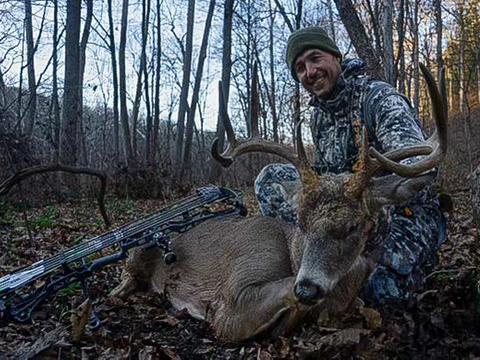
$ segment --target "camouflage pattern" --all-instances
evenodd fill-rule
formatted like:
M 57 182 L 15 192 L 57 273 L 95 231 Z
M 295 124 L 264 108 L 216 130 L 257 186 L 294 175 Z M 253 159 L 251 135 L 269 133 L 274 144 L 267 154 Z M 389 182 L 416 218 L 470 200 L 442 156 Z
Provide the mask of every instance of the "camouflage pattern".
M 480 165 L 478 165 L 476 169 L 470 174 L 471 190 L 471 197 L 474 219 L 477 229 L 477 236 L 480 240 Z
M 255 193 L 261 209 L 264 216 L 277 217 L 285 221 L 293 224 L 297 224 L 297 206 L 293 196 L 298 193 L 302 186 L 298 171 L 292 164 L 271 164 L 264 167 L 256 179 L 255 184 Z
M 323 101 L 314 98 L 310 103 L 314 108 L 311 130 L 316 147 L 316 161 L 313 168 L 320 174 L 351 171 L 358 155 L 358 149 L 363 131 L 358 131 L 362 126 L 366 127 L 370 145 L 382 152 L 404 147 L 424 140 L 425 138 L 410 102 L 392 86 L 364 75 L 364 63 L 357 59 L 342 62 L 343 71 L 339 77 L 333 100 Z M 406 204 L 385 209 L 388 216 L 388 232 L 385 238 L 383 253 L 377 267 L 371 275 L 367 284 L 362 291 L 361 297 L 369 303 L 378 303 L 388 299 L 410 299 L 413 290 L 422 284 L 425 276 L 438 262 L 436 252 L 446 238 L 446 224 L 433 188 L 426 188 Z M 295 182 L 297 191 L 300 181 L 298 173 L 292 165 L 271 164 L 262 170 L 255 182 L 255 191 L 264 216 L 279 217 L 292 223 L 296 222 L 296 209 L 295 198 L 289 190 Z M 407 163 L 416 161 L 416 158 L 403 161 Z

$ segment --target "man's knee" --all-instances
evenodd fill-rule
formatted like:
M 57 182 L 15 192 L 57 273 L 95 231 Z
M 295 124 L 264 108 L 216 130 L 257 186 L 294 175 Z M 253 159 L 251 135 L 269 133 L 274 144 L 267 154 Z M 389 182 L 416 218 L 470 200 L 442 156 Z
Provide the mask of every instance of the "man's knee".
M 300 177 L 296 168 L 291 164 L 269 164 L 263 168 L 257 177 L 255 181 L 255 189 L 256 193 L 266 186 L 271 184 L 278 183 L 296 181 L 300 181 Z
M 270 164 L 262 169 L 255 182 L 255 193 L 262 212 L 265 216 L 278 217 L 288 222 L 296 223 L 296 207 L 292 200 L 293 195 L 301 186 L 300 178 L 298 172 L 294 166 L 290 164 Z

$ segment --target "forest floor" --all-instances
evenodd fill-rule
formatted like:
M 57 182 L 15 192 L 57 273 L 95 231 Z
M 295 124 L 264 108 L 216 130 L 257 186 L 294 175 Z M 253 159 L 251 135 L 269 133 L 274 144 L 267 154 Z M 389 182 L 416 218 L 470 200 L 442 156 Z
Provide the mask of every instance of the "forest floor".
M 82 301 L 82 293 L 78 284 L 69 286 L 42 304 L 29 324 L 12 323 L 0 325 L 0 359 L 86 359 L 90 358 L 113 359 L 273 359 L 322 358 L 333 359 L 356 358 L 362 359 L 461 358 L 480 357 L 480 248 L 475 233 L 468 192 L 454 193 L 454 209 L 449 216 L 449 240 L 443 246 L 440 253 L 441 263 L 428 278 L 424 287 L 408 303 L 384 305 L 375 309 L 359 308 L 348 314 L 334 327 L 325 328 L 306 323 L 288 337 L 271 340 L 254 340 L 236 344 L 220 343 L 207 324 L 192 318 L 183 311 L 175 311 L 164 298 L 151 292 L 137 293 L 124 302 L 107 296 L 120 281 L 121 265 L 110 265 L 98 271 L 90 281 L 94 309 L 103 324 L 97 331 L 88 331 L 77 341 L 73 340 L 71 319 Z M 45 204 L 40 208 L 30 207 L 26 213 L 19 204 L 4 204 L 0 209 L 0 277 L 16 269 L 57 253 L 81 241 L 105 232 L 95 202 L 83 201 Z M 128 200 L 108 197 L 107 210 L 117 226 L 157 210 L 164 205 L 160 201 Z M 247 208 L 256 208 L 253 196 L 246 194 Z M 25 213 L 29 224 L 25 227 Z

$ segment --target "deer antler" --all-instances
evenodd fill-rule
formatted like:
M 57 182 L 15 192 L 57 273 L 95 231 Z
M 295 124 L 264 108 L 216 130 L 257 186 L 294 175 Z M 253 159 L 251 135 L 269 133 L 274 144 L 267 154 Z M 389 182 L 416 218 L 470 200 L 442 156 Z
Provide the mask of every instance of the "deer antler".
M 428 170 L 432 169 L 444 159 L 447 149 L 447 122 L 444 111 L 444 105 L 437 87 L 431 74 L 423 64 L 419 64 L 426 82 L 432 103 L 434 116 L 436 127 L 434 134 L 424 142 L 410 146 L 406 148 L 390 151 L 384 154 L 380 154 L 376 149 L 370 147 L 370 154 L 378 161 L 378 166 L 372 168 L 374 172 L 380 167 L 403 177 L 410 178 L 415 177 Z M 424 159 L 413 164 L 401 164 L 397 161 L 421 155 L 427 155 Z
M 275 154 L 287 160 L 293 164 L 298 168 L 304 166 L 309 167 L 307 159 L 301 138 L 301 122 L 298 123 L 296 127 L 297 150 L 298 156 L 291 147 L 273 142 L 265 140 L 259 135 L 258 126 L 258 103 L 259 105 L 257 65 L 255 62 L 253 69 L 252 86 L 250 121 L 251 136 L 247 139 L 242 141 L 236 139 L 227 111 L 221 81 L 219 84 L 219 92 L 220 114 L 222 120 L 226 131 L 229 144 L 226 150 L 221 155 L 219 149 L 219 140 L 217 137 L 213 142 L 211 148 L 212 157 L 224 167 L 230 166 L 233 162 L 234 158 L 240 155 L 251 152 L 261 152 Z

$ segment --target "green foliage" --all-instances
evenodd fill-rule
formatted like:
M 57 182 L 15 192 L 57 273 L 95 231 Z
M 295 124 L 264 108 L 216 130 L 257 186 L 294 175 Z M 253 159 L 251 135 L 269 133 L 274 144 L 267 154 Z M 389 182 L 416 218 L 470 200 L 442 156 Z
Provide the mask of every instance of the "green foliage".
M 113 202 L 108 202 L 105 207 L 106 207 L 107 212 L 112 212 L 120 214 L 123 213 L 130 211 L 136 208 L 135 202 L 130 199 L 124 199 L 124 200 Z
M 58 292 L 59 295 L 68 296 L 73 296 L 77 291 L 81 290 L 81 283 L 79 282 L 75 282 L 64 288 L 59 291 Z
M 51 228 L 56 226 L 56 221 L 58 216 L 58 212 L 56 208 L 52 206 L 53 207 L 47 207 L 43 213 L 39 216 L 31 220 L 30 221 L 30 225 L 34 227 L 41 228 L 39 229 Z
M 6 201 L 0 203 L 0 221 L 5 223 L 9 222 L 13 219 L 15 214 L 23 211 L 31 207 L 31 201 L 24 201 L 26 202 L 20 201 Z
M 17 254 L 17 250 L 14 244 L 12 236 L 8 234 L 0 236 L 0 254 L 4 252 L 8 254 L 11 259 L 16 260 L 19 258 Z
M 437 282 L 443 285 L 447 284 L 448 282 L 453 280 L 454 278 L 453 274 L 451 273 L 443 272 L 438 274 L 437 273 L 436 278 Z

